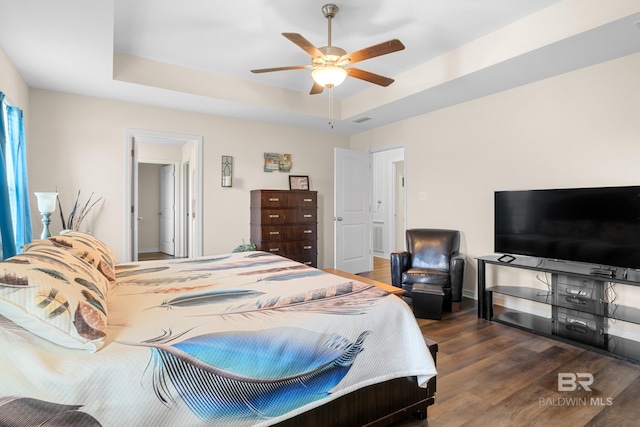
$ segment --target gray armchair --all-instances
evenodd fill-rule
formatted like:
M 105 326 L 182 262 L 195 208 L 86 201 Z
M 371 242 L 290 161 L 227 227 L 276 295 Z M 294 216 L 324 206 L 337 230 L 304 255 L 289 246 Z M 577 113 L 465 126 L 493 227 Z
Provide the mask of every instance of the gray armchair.
M 465 258 L 463 254 L 459 253 L 460 233 L 456 230 L 432 229 L 411 229 L 406 231 L 407 251 L 391 253 L 390 257 L 392 285 L 404 289 L 407 297 L 411 297 L 412 290 L 414 284 L 441 285 L 444 292 L 443 309 L 450 311 L 459 311 L 462 298 L 462 292 Z

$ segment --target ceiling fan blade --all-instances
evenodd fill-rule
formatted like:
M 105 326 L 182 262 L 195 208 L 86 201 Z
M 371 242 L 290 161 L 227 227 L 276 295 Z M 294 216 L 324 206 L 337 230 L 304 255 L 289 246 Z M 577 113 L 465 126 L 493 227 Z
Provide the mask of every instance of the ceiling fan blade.
M 363 80 L 372 83 L 385 87 L 389 86 L 395 80 L 384 76 L 373 73 L 356 68 L 347 68 L 346 70 L 349 76 Z
M 323 92 L 324 88 L 323 86 L 315 82 L 314 83 L 310 92 L 310 95 L 319 94 Z
M 305 69 L 311 69 L 314 67 L 311 65 L 300 65 L 298 66 L 288 66 L 271 68 L 261 69 L 251 70 L 252 73 L 262 73 L 278 71 L 292 70 Z
M 397 39 L 393 39 L 388 41 L 372 46 L 347 54 L 342 56 L 338 61 L 338 63 L 344 63 L 347 65 L 356 63 L 379 56 L 384 55 L 405 49 L 405 46 Z
M 324 54 L 314 45 L 301 35 L 297 33 L 282 33 L 282 35 L 298 46 L 306 52 L 313 58 L 319 58 L 326 59 Z

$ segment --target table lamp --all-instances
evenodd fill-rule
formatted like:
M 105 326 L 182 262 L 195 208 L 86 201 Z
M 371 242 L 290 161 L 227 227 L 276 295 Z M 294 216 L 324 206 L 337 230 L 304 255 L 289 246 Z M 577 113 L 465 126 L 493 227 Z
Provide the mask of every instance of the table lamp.
M 56 192 L 35 192 L 36 198 L 37 196 L 38 209 L 42 216 L 42 221 L 44 228 L 41 235 L 41 239 L 45 239 L 51 236 L 49 228 L 50 220 L 50 216 L 55 210 L 58 193 Z

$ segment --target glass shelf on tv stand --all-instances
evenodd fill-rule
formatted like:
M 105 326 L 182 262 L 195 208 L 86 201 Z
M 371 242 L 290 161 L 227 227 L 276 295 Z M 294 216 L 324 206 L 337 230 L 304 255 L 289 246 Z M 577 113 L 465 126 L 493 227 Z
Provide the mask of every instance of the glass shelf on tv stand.
M 553 295 L 551 290 L 521 286 L 493 286 L 485 289 L 494 293 L 544 304 L 553 304 Z M 582 310 L 592 314 L 601 315 L 610 319 L 619 320 L 640 325 L 640 309 L 613 303 L 608 303 L 604 313 L 599 313 L 587 309 Z
M 605 334 L 605 342 L 603 348 L 598 348 L 568 339 L 560 337 L 554 333 L 554 320 L 552 319 L 499 306 L 495 307 L 494 315 L 491 320 L 503 324 L 537 334 L 590 349 L 590 350 L 605 354 L 617 356 L 640 365 L 640 342 L 630 339 L 614 335 Z
M 553 294 L 550 288 L 549 290 L 522 286 L 493 286 L 485 290 L 495 293 L 532 301 L 545 304 L 553 304 Z
M 553 332 L 553 319 L 540 316 L 516 310 L 512 310 L 501 306 L 496 306 L 492 320 L 497 322 L 529 331 L 534 331 L 546 336 L 552 336 Z
M 577 262 L 550 259 L 524 256 L 511 256 L 512 261 L 499 261 L 504 255 L 490 255 L 476 258 L 490 264 L 508 266 L 515 268 L 526 269 L 561 274 L 568 274 L 581 277 L 636 286 L 640 286 L 640 270 L 626 268 L 607 266 L 602 266 Z M 612 271 L 612 275 L 602 275 L 591 273 L 596 267 L 604 271 Z

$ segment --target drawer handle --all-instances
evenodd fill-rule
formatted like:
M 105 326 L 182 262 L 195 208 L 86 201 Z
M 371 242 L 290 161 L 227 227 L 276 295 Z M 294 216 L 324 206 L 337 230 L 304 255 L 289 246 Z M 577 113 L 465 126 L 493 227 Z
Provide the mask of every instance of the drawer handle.
M 304 202 L 311 202 L 314 200 L 310 198 L 306 198 L 305 197 Z
M 575 304 L 579 304 L 586 305 L 587 303 L 586 301 L 580 298 L 567 296 L 565 299 L 567 302 Z
M 272 202 L 278 202 L 279 200 L 279 198 L 269 198 L 269 201 Z
M 271 230 L 270 235 L 279 235 L 279 231 L 272 231 Z
M 584 327 L 587 327 L 587 323 L 586 322 L 571 318 L 566 318 L 567 323 Z
M 303 249 L 308 250 L 308 249 L 312 249 L 312 246 L 310 245 L 305 245 L 303 248 Z
M 272 252 L 279 252 L 279 248 L 273 248 L 268 251 Z
M 279 215 L 277 214 L 270 214 L 269 217 L 272 218 L 279 218 Z
M 304 218 L 312 218 L 313 215 L 311 214 L 306 214 L 305 213 Z
M 310 234 L 314 231 L 310 230 L 304 230 L 304 233 L 306 234 Z
M 309 261 L 308 262 L 304 262 L 304 264 L 309 265 L 313 264 Z

